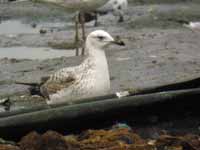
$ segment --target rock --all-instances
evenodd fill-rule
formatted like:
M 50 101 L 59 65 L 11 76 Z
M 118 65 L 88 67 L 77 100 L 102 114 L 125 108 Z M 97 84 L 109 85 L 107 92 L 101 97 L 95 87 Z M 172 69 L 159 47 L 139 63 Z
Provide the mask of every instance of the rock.
M 32 28 L 36 28 L 37 26 L 37 24 L 36 23 L 32 23 L 31 26 Z
M 46 34 L 47 32 L 48 31 L 44 29 L 40 29 L 39 33 L 40 31 L 40 34 Z

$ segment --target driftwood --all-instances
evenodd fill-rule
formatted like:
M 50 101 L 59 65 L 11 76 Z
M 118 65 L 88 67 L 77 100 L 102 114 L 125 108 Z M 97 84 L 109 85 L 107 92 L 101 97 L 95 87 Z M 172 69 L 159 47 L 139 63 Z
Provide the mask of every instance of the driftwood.
M 120 99 L 118 98 L 114 98 L 100 101 L 96 101 L 87 103 L 77 104 L 65 106 L 58 106 L 54 108 L 46 109 L 38 111 L 20 114 L 6 117 L 0 118 L 0 129 L 2 129 L 6 127 L 25 126 L 30 126 L 33 124 L 48 124 L 50 120 L 51 121 L 63 119 L 67 122 L 69 120 L 91 115 L 96 115 L 103 114 L 109 111 L 110 112 L 114 112 L 120 110 L 125 110 L 129 108 L 133 109 L 139 106 L 142 106 L 159 102 L 159 103 L 169 101 L 175 100 L 189 96 L 200 95 L 200 88 L 197 88 L 193 89 L 182 90 L 163 92 L 134 96 L 124 97 Z

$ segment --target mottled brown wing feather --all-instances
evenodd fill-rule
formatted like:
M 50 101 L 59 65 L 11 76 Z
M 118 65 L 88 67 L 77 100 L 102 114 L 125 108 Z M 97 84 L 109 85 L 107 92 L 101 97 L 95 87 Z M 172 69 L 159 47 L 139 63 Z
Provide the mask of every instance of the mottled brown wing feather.
M 50 100 L 49 94 L 47 90 L 48 89 L 44 87 L 46 86 L 40 86 L 40 93 L 43 98 Z
M 41 86 L 40 89 L 41 93 L 44 98 L 50 99 L 49 96 L 50 95 L 56 93 L 58 91 L 63 90 L 61 89 L 66 88 L 73 84 L 75 80 L 75 78 L 71 77 L 67 77 L 69 78 L 65 79 L 65 81 L 48 81 Z

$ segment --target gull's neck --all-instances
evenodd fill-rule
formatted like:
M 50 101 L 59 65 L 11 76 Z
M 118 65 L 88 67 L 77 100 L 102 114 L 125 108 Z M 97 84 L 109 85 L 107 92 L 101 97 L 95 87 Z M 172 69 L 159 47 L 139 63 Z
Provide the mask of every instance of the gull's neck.
M 107 61 L 106 56 L 104 50 L 100 49 L 99 49 L 95 47 L 91 44 L 91 45 L 88 43 L 86 43 L 86 49 L 88 53 L 88 55 L 84 62 L 83 61 L 83 65 L 84 65 L 93 69 L 96 74 L 96 78 L 100 80 L 104 80 L 105 79 L 108 83 L 109 77 L 109 73 Z
M 104 50 L 103 50 L 99 48 L 97 48 L 92 45 L 88 43 L 86 45 L 86 50 L 88 51 L 88 55 L 86 59 L 87 59 L 93 63 L 94 65 L 99 67 L 99 69 L 108 69 L 107 61 L 106 56 Z
M 82 66 L 84 66 L 81 68 L 86 68 L 92 71 L 87 71 L 90 72 L 92 75 L 89 77 L 94 79 L 90 81 L 93 81 L 95 83 L 95 87 L 97 87 L 93 90 L 96 90 L 97 94 L 100 95 L 108 93 L 110 89 L 110 79 L 108 67 L 106 56 L 104 50 L 99 49 L 95 49 L 92 45 L 90 48 L 91 49 L 87 49 L 88 51 L 88 55 L 84 62 L 83 62 Z M 87 48 L 89 47 L 85 47 Z M 93 84 L 92 82 L 91 84 Z

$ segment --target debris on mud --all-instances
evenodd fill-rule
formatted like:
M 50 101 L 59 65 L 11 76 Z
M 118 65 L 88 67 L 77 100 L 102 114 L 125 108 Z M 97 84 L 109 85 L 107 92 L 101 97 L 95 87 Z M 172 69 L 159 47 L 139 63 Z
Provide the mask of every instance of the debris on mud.
M 22 62 L 22 60 L 17 59 L 13 58 L 9 59 L 6 57 L 1 59 L 0 58 L 0 63 L 3 64 L 12 64 L 20 62 Z

